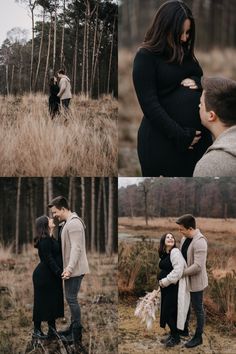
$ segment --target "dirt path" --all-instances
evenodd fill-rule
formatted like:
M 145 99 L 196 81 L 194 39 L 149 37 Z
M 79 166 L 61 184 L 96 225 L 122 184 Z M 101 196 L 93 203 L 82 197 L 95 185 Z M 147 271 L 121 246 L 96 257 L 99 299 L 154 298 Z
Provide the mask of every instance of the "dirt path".
M 167 354 L 187 353 L 200 354 L 204 353 L 209 354 L 231 354 L 236 353 L 236 343 L 233 337 L 221 334 L 215 328 L 208 324 L 206 326 L 202 345 L 192 349 L 188 349 L 183 346 L 187 339 L 181 340 L 181 344 L 172 349 L 172 348 L 167 349 L 160 342 L 161 336 L 167 333 L 167 332 L 159 327 L 159 319 L 158 317 L 151 331 L 145 330 L 145 325 L 140 323 L 140 320 L 134 316 L 135 304 L 131 305 L 120 303 L 118 308 L 119 322 L 119 348 L 118 352 L 121 354 L 126 354 L 130 353 L 135 354 L 147 354 L 169 353 Z M 193 332 L 193 325 L 191 322 L 190 328 L 190 332 Z

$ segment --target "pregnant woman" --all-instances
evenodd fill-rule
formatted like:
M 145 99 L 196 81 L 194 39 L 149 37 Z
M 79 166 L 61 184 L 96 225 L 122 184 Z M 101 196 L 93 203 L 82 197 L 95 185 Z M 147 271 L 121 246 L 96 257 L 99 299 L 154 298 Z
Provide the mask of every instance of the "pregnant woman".
M 199 107 L 201 92 L 200 80 L 203 73 L 194 53 L 195 25 L 191 10 L 181 1 L 168 1 L 160 7 L 149 30 L 148 30 L 144 40 L 135 57 L 133 71 L 133 80 L 137 96 L 144 115 L 138 134 L 138 153 L 143 176 L 181 176 L 185 177 L 192 176 L 195 165 L 212 142 L 210 133 L 201 124 L 199 113 Z
M 52 233 L 54 226 L 53 219 L 50 219 L 46 216 L 42 216 L 36 219 L 36 230 L 35 247 L 38 248 L 38 253 L 40 260 L 40 262 L 33 273 L 34 297 L 33 319 L 34 323 L 34 329 L 33 338 L 44 339 L 53 339 L 55 335 L 54 332 L 56 329 L 55 320 L 60 317 L 64 317 L 64 307 L 63 296 L 62 279 L 61 275 L 63 270 L 61 250 L 60 246 L 57 240 L 53 238 Z M 45 336 L 41 329 L 41 321 L 47 321 L 48 325 L 48 334 Z
M 159 278 L 159 282 L 161 289 L 161 302 L 160 323 L 160 327 L 165 328 L 166 323 L 171 331 L 167 338 L 164 338 L 160 341 L 167 347 L 172 347 L 180 343 L 179 329 L 183 331 L 190 303 L 190 294 L 187 290 L 187 281 L 185 277 L 182 278 L 184 268 L 187 266 L 185 261 L 180 251 L 176 246 L 176 242 L 174 237 L 170 232 L 161 237 L 159 249 L 160 262 L 159 263 L 160 271 Z

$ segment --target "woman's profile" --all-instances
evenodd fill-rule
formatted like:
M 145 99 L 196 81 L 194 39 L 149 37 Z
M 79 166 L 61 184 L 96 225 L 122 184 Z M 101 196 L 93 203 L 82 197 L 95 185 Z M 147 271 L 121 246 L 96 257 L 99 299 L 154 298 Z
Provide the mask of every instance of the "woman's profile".
M 140 48 L 135 56 L 133 70 L 133 79 L 136 92 L 144 116 L 138 134 L 138 153 L 143 176 L 192 176 L 195 165 L 212 142 L 210 133 L 202 126 L 199 114 L 199 105 L 201 93 L 201 87 L 200 80 L 203 73 L 194 53 L 195 29 L 195 23 L 191 11 L 185 3 L 181 1 L 172 0 L 165 3 L 159 8 Z

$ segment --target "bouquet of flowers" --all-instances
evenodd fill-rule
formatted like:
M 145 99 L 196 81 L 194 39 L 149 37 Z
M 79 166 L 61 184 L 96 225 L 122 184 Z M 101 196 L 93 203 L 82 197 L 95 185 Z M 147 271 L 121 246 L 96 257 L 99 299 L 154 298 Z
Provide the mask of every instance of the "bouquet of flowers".
M 142 323 L 146 323 L 147 329 L 149 330 L 152 328 L 153 322 L 156 318 L 156 316 L 155 315 L 160 306 L 160 288 L 157 290 L 152 290 L 154 291 L 148 293 L 143 297 L 139 299 L 134 313 L 135 316 L 140 318 Z

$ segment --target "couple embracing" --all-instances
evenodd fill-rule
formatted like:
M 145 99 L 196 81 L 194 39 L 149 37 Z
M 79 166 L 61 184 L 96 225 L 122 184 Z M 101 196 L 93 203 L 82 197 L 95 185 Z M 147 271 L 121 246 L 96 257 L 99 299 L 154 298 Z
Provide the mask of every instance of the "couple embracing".
M 52 340 L 60 336 L 62 340 L 68 343 L 74 343 L 75 347 L 82 348 L 82 335 L 81 314 L 79 303 L 77 298 L 84 275 L 89 272 L 89 268 L 86 254 L 85 239 L 85 227 L 84 223 L 77 214 L 71 211 L 66 198 L 60 196 L 53 199 L 48 206 L 51 210 L 53 219 L 51 219 L 45 215 L 36 219 L 36 229 L 35 246 L 38 250 L 40 262 L 33 273 L 34 297 L 33 319 L 34 325 L 33 339 Z M 64 331 L 56 332 L 56 318 L 64 317 L 63 280 L 66 300 L 70 309 L 71 321 L 69 328 Z M 55 227 L 54 220 L 59 222 L 58 240 L 53 237 L 53 231 Z M 41 324 L 44 320 L 48 323 L 48 332 L 46 336 L 42 331 Z
M 160 260 L 159 264 L 160 270 L 159 279 L 159 283 L 161 290 L 161 301 L 160 326 L 164 329 L 167 323 L 171 333 L 160 341 L 167 347 L 173 347 L 180 343 L 180 336 L 189 337 L 189 331 L 190 304 L 192 305 L 196 319 L 196 329 L 193 337 L 185 343 L 185 347 L 191 348 L 202 344 L 202 337 L 205 318 L 203 304 L 203 290 L 208 286 L 208 280 L 206 268 L 207 248 L 207 240 L 197 227 L 195 219 L 191 214 L 187 214 L 180 217 L 176 222 L 179 226 L 179 230 L 183 237 L 180 244 L 180 248 L 176 248 L 176 241 L 173 235 L 170 233 L 163 235 L 160 241 L 159 252 Z

